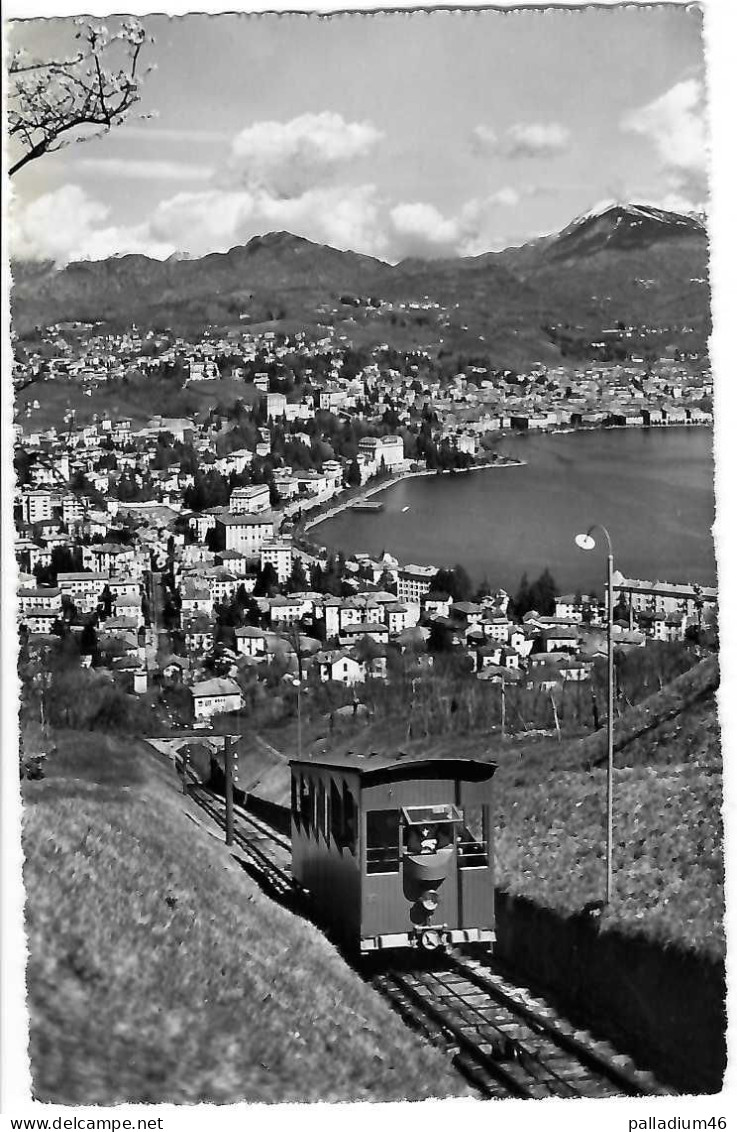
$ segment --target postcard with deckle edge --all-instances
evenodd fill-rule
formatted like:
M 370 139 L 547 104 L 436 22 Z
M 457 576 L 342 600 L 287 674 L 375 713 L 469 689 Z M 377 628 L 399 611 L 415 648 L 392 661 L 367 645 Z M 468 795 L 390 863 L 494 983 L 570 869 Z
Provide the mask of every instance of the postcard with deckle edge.
M 30 1085 L 34 1099 L 60 1106 L 494 1098 L 657 1097 L 720 1092 L 726 1062 L 721 744 L 717 708 L 719 629 L 714 523 L 714 434 L 703 11 L 691 5 L 456 11 L 26 18 L 7 23 L 9 226 L 15 491 L 8 508 L 17 664 Z

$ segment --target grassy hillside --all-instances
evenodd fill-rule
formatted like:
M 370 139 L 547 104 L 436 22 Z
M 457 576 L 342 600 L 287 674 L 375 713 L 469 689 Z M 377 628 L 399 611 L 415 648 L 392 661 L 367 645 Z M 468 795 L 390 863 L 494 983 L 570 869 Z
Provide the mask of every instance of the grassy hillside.
M 34 1093 L 42 1101 L 70 1104 L 134 1102 L 200 1102 L 412 1099 L 461 1093 L 465 1090 L 444 1057 L 415 1038 L 384 1003 L 347 966 L 321 933 L 268 900 L 235 862 L 220 840 L 190 819 L 201 812 L 181 797 L 172 771 L 143 744 L 87 734 L 61 733 L 45 781 L 25 783 L 24 841 L 29 959 L 28 988 Z
M 710 657 L 617 719 L 615 726 L 614 832 L 615 899 L 600 923 L 712 954 L 724 954 L 724 883 L 721 746 L 715 695 L 718 682 L 717 662 Z M 408 741 L 406 719 L 377 714 L 369 724 L 350 724 L 332 734 L 318 722 L 305 729 L 305 749 L 374 752 L 398 749 L 431 757 L 452 753 L 494 759 L 497 766 L 497 839 L 498 884 L 564 912 L 576 911 L 603 896 L 606 801 L 606 733 L 603 729 L 583 739 L 558 741 L 554 735 L 521 735 L 503 740 L 489 732 Z M 289 804 L 287 771 L 265 771 L 266 757 L 262 748 L 240 760 L 244 768 L 253 757 L 253 779 L 261 779 L 271 800 Z M 291 728 L 269 733 L 270 742 L 283 751 L 294 751 L 294 732 Z
M 614 793 L 614 895 L 612 905 L 602 914 L 602 925 L 645 934 L 662 942 L 717 955 L 724 954 L 724 881 L 721 753 L 713 703 L 704 700 L 692 706 L 675 722 L 656 725 L 646 736 L 617 752 Z M 497 849 L 500 882 L 510 889 L 565 912 L 576 911 L 604 896 L 604 865 L 606 773 L 602 766 L 589 770 L 570 768 L 565 758 L 558 768 L 540 769 L 539 782 L 532 768 L 505 766 L 500 773 L 500 824 Z

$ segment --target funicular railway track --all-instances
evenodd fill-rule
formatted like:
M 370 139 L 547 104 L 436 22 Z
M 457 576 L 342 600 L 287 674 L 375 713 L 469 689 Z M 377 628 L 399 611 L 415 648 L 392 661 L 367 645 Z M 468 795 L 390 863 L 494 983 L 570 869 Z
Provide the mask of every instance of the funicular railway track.
M 559 1098 L 663 1095 L 671 1092 L 613 1047 L 576 1028 L 550 1006 L 487 964 L 458 949 L 437 957 L 403 955 L 399 962 L 376 969 L 375 958 L 371 972 L 360 970 L 408 1024 L 451 1055 L 456 1068 L 485 1097 Z M 294 907 L 296 894 L 290 871 L 290 840 L 241 806 L 235 806 L 234 841 L 269 893 L 282 902 Z M 218 825 L 225 828 L 225 804 L 220 796 L 193 779 L 188 794 Z
M 285 902 L 294 895 L 290 865 L 290 841 L 239 805 L 235 805 L 234 842 L 245 854 L 248 862 L 259 874 L 271 894 Z M 198 782 L 192 781 L 188 788 L 188 795 L 219 825 L 225 829 L 225 803 L 221 796 Z
M 531 999 L 525 991 L 490 971 L 486 966 L 461 954 L 444 956 L 438 967 L 411 970 L 393 969 L 374 976 L 373 984 L 387 996 L 401 1015 L 433 1041 L 452 1052 L 456 1066 L 486 1097 L 513 1096 L 531 1098 L 557 1097 L 561 1098 L 659 1095 L 666 1092 L 650 1074 L 638 1071 L 629 1059 L 558 1017 L 548 1005 Z

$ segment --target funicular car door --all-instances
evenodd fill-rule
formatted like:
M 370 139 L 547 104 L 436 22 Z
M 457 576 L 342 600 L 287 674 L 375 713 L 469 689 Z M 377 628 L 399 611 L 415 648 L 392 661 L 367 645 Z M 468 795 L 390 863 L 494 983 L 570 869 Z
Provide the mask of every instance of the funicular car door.
M 494 928 L 494 898 L 493 835 L 491 816 L 491 796 L 490 783 L 463 783 L 460 793 L 460 797 L 463 819 L 459 827 L 457 841 L 460 926 L 466 928 Z
M 457 806 L 448 803 L 402 806 L 401 836 L 403 893 L 408 903 L 410 920 L 417 930 L 433 927 L 452 929 L 459 926 L 458 906 L 457 852 L 456 843 L 462 815 Z
M 458 890 L 455 839 L 461 812 L 453 805 L 432 803 L 424 806 L 401 806 L 402 798 L 394 796 L 392 808 L 365 810 L 362 842 L 364 846 L 364 896 L 362 930 L 364 936 L 391 935 L 399 933 L 412 933 L 431 927 L 452 929 L 458 927 Z M 417 787 L 415 783 L 413 794 L 416 799 Z
M 409 930 L 406 909 L 401 890 L 400 827 L 400 813 L 398 807 L 392 805 L 379 809 L 366 809 L 363 814 L 361 843 L 363 854 L 363 903 L 361 933 L 364 937 L 401 933 Z

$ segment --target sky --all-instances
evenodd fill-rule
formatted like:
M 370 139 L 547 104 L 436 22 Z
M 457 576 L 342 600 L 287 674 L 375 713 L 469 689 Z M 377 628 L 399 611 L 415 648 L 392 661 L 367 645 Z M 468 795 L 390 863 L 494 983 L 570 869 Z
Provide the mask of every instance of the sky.
M 620 9 L 569 13 L 383 17 L 383 24 L 359 17 L 313 23 L 295 18 L 262 17 L 237 31 L 236 22 L 146 20 L 157 36 L 155 63 L 140 109 L 159 115 L 33 164 L 13 178 L 12 251 L 67 259 L 135 249 L 160 254 L 176 248 L 198 252 L 247 240 L 250 234 L 281 227 L 368 252 L 371 245 L 391 259 L 412 246 L 432 256 L 501 245 L 565 224 L 574 214 L 612 196 L 664 202 L 672 197 L 694 207 L 704 202 L 703 82 L 699 15 L 682 9 Z M 737 279 L 734 148 L 734 0 L 703 0 L 711 15 L 710 91 L 717 92 L 715 182 L 709 204 L 715 332 L 711 345 L 716 381 L 715 445 L 721 641 L 719 713 L 726 753 L 737 747 L 737 588 L 723 582 L 737 576 L 736 456 L 737 383 L 732 380 Z M 25 996 L 26 968 L 20 841 L 20 807 L 11 759 L 6 759 L 0 796 L 2 845 L 0 998 L 1 1108 L 31 1116 Z M 247 176 L 265 181 L 263 156 L 240 171 L 245 184 L 230 189 L 230 212 L 224 207 L 233 138 L 262 121 L 281 123 L 326 110 L 340 115 L 344 123 L 369 123 L 383 135 L 364 153 L 325 166 L 325 142 L 311 149 L 315 171 L 311 192 L 286 197 L 267 185 L 249 194 Z M 17 746 L 15 651 L 12 492 L 2 498 L 2 577 L 2 749 Z M 547 135 L 565 144 L 555 155 L 506 154 L 473 131 L 482 125 L 507 143 L 509 126 L 558 124 L 570 133 Z M 104 0 L 5 0 L 5 18 L 61 8 L 104 11 Z M 218 1111 L 216 1127 L 266 1129 L 283 1110 L 236 1107 Z M 567 1131 L 590 1123 L 590 1111 L 572 1103 L 545 1115 L 545 1127 Z M 347 1110 L 335 1105 L 299 1112 L 306 1128 L 344 1129 Z M 1 398 L 3 482 L 11 480 L 12 398 Z M 60 45 L 63 29 L 23 25 L 23 38 L 33 49 Z M 735 759 L 725 759 L 726 819 L 735 813 Z M 376 1121 L 370 1106 L 351 1106 L 349 1120 L 361 1132 Z M 728 938 L 737 938 L 735 886 L 728 869 Z M 176 1112 L 176 1127 L 199 1129 L 202 1113 L 195 1108 Z M 620 1108 L 598 1107 L 596 1115 L 603 1127 L 621 1127 Z M 484 201 L 506 189 L 511 191 L 490 205 L 461 214 L 468 201 Z M 3 350 L 3 388 L 10 388 L 11 350 Z M 2 303 L 3 341 L 10 335 L 7 303 Z M 426 206 L 412 211 L 391 215 L 399 205 Z M 142 0 L 126 0 L 126 9 L 143 10 Z M 127 1105 L 120 1116 L 148 1115 Z M 722 1100 L 735 1093 L 732 1073 Z M 366 185 L 363 211 L 355 189 Z M 520 1120 L 513 1106 L 506 1122 L 503 1127 Z M 167 7 L 184 7 L 182 0 L 164 0 Z M 219 0 L 198 0 L 198 6 L 217 6 Z M 343 217 L 345 242 L 335 229 Z
M 583 211 L 616 199 L 687 211 L 705 208 L 707 150 L 701 14 L 695 7 L 350 14 L 321 18 L 299 15 L 143 17 L 141 23 L 155 41 L 142 58 L 156 68 L 145 78 L 141 101 L 129 122 L 100 137 L 33 162 L 13 178 L 10 245 L 13 256 L 66 261 L 134 251 L 163 258 L 176 252 L 199 255 L 246 242 L 253 235 L 282 230 L 394 262 L 406 256 L 472 255 L 499 248 L 560 228 Z M 11 43 L 47 59 L 71 44 L 71 20 L 21 21 L 11 26 Z

